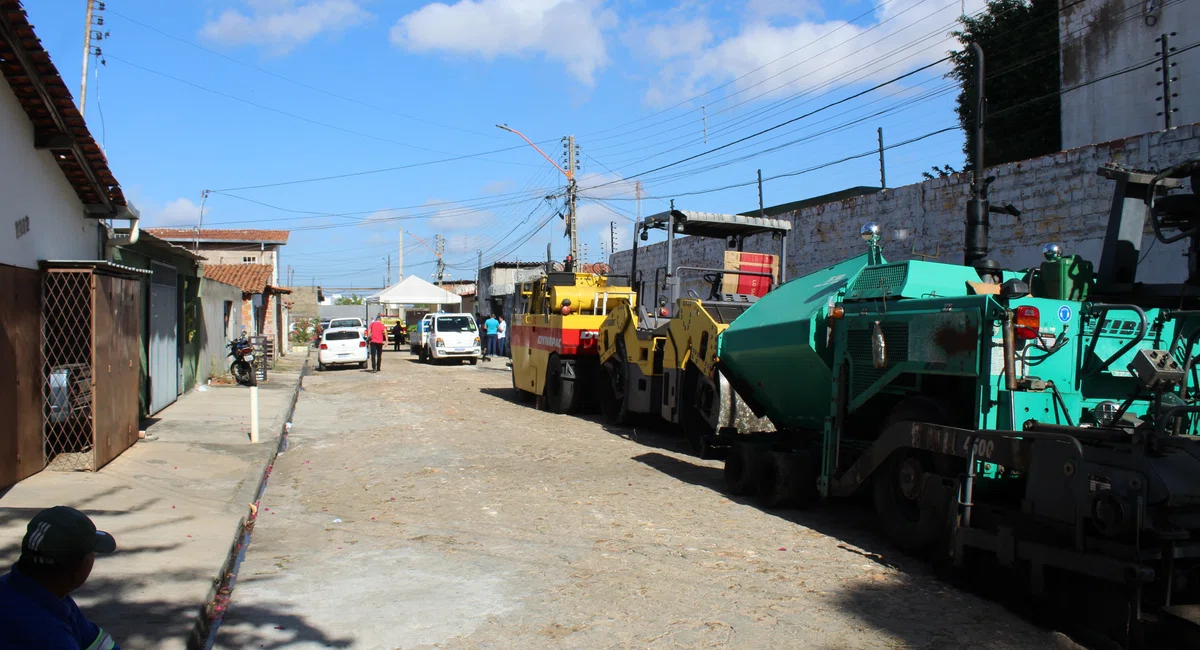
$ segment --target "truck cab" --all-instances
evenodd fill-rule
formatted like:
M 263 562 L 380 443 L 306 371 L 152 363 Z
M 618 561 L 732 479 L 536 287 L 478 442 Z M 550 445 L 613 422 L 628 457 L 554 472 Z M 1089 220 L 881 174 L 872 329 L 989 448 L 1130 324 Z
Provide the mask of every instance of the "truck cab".
M 428 321 L 422 319 L 422 324 L 428 326 L 419 355 L 422 362 L 433 362 L 445 360 L 466 360 L 472 365 L 476 364 L 482 355 L 480 332 L 473 316 L 467 313 L 439 313 L 428 315 Z

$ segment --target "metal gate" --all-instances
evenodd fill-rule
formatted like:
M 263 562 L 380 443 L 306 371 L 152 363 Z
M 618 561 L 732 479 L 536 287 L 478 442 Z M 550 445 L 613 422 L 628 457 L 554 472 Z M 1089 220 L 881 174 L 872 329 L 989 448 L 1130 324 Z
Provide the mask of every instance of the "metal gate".
M 178 347 L 179 314 L 178 301 L 178 273 L 173 266 L 153 263 L 150 292 L 150 320 L 148 350 L 148 379 L 150 391 L 149 414 L 157 413 L 177 400 L 179 392 L 179 374 L 180 370 Z
M 137 352 L 140 282 L 137 271 L 100 262 L 52 262 L 59 267 L 43 266 L 42 323 L 42 350 L 43 448 L 46 467 L 61 470 L 97 470 L 137 441 L 137 395 L 138 381 Z

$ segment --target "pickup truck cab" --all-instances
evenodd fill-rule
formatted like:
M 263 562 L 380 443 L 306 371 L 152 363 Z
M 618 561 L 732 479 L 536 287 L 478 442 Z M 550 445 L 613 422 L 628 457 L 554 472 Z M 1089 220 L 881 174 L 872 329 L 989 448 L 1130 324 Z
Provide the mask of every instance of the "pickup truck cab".
M 482 356 L 480 333 L 472 313 L 438 313 L 427 316 L 430 320 L 429 331 L 423 335 L 423 345 L 419 352 L 421 362 L 430 362 L 444 360 L 465 360 L 474 366 Z

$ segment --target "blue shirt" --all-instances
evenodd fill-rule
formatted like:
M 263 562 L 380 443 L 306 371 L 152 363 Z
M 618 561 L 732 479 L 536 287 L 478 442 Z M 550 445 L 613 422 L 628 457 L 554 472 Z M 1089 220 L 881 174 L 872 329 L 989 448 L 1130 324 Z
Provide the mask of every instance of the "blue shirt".
M 494 318 L 489 318 L 485 321 L 484 326 L 488 335 L 495 335 L 497 332 L 499 322 Z
M 96 625 L 85 618 L 71 597 L 59 599 L 33 580 L 23 574 L 14 566 L 10 573 L 0 576 L 0 635 L 0 650 L 26 650 L 32 648 L 48 650 L 120 650 L 109 635 Z

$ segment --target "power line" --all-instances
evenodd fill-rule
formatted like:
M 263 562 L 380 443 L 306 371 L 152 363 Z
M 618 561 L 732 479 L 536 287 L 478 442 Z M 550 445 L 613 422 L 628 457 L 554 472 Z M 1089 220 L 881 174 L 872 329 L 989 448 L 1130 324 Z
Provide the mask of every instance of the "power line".
M 943 58 L 904 74 L 881 83 L 842 99 L 823 106 L 812 111 L 731 142 L 661 166 L 626 177 L 622 180 L 628 180 L 666 169 L 716 152 L 775 130 L 864 95 L 947 61 L 950 57 Z M 613 184 L 618 181 L 612 181 L 584 189 L 589 190 Z

